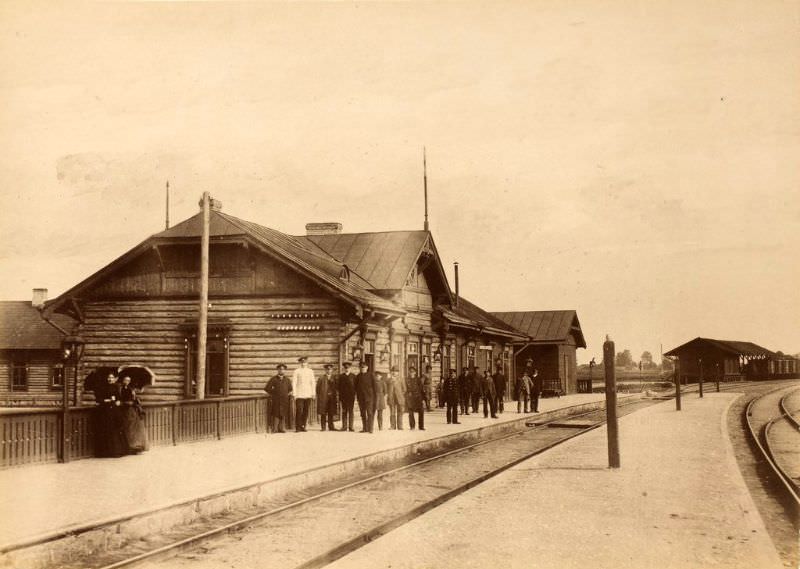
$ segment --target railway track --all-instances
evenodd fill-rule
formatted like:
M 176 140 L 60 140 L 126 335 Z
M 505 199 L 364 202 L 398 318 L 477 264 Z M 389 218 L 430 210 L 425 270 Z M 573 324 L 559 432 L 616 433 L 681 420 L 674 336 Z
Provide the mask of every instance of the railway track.
M 363 472 L 358 478 L 336 480 L 272 502 L 257 509 L 235 511 L 187 525 L 146 540 L 127 543 L 115 550 L 98 553 L 58 565 L 63 568 L 182 567 L 239 567 L 270 566 L 307 568 L 323 566 L 490 478 L 527 459 L 604 424 L 606 411 L 598 410 L 530 425 L 512 433 L 459 448 L 441 449 L 407 464 L 395 464 L 382 471 Z M 618 414 L 622 416 L 661 401 L 645 399 L 620 404 Z
M 800 389 L 796 386 L 788 387 L 784 386 L 752 399 L 746 408 L 746 419 L 752 439 L 765 461 L 771 468 L 784 491 L 788 501 L 794 505 L 796 511 L 800 511 L 800 433 L 797 426 L 797 421 L 792 415 L 795 410 L 789 411 L 790 401 L 800 397 Z

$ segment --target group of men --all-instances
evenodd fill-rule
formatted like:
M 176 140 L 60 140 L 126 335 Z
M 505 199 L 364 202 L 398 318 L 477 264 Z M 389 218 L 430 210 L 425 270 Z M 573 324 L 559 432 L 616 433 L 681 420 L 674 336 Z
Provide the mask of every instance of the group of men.
M 342 373 L 335 375 L 333 363 L 324 365 L 324 374 L 317 379 L 305 357 L 299 357 L 298 365 L 290 378 L 285 374 L 287 367 L 284 363 L 277 366 L 277 374 L 268 381 L 264 388 L 271 400 L 272 432 L 284 433 L 289 418 L 291 399 L 294 399 L 294 424 L 296 432 L 305 432 L 312 398 L 316 400 L 322 431 L 335 431 L 334 420 L 341 404 L 341 431 L 354 432 L 354 407 L 357 400 L 360 412 L 362 433 L 373 433 L 376 420 L 379 431 L 384 428 L 384 409 L 389 408 L 389 428 L 403 430 L 404 414 L 408 412 L 409 428 L 424 430 L 424 414 L 426 409 L 430 412 L 431 386 L 431 366 L 427 366 L 421 377 L 415 368 L 410 368 L 407 379 L 400 378 L 397 367 L 391 367 L 388 374 L 370 371 L 368 362 L 361 362 L 357 373 L 350 362 L 342 363 Z M 460 377 L 455 369 L 450 369 L 439 385 L 440 406 L 446 406 L 447 424 L 461 424 L 458 420 L 459 407 L 462 415 L 478 413 L 481 401 L 484 418 L 498 418 L 497 414 L 503 412 L 507 381 L 500 365 L 492 375 L 488 369 L 481 374 L 477 366 L 463 368 Z M 541 379 L 530 361 L 514 385 L 514 397 L 517 401 L 517 412 L 525 411 L 538 412 L 538 401 L 541 390 Z
M 430 409 L 431 366 L 427 366 L 423 375 L 418 377 L 416 369 L 411 368 L 405 381 L 400 378 L 397 367 L 392 367 L 388 374 L 370 371 L 368 362 L 361 362 L 357 374 L 349 361 L 342 364 L 342 373 L 334 375 L 334 364 L 325 364 L 324 374 L 317 379 L 309 367 L 306 357 L 299 357 L 298 364 L 291 377 L 286 376 L 287 365 L 281 363 L 277 367 L 277 373 L 265 385 L 264 390 L 270 396 L 272 428 L 273 432 L 284 433 L 290 412 L 291 398 L 294 398 L 294 424 L 296 432 L 305 432 L 312 398 L 317 400 L 317 411 L 322 431 L 335 431 L 334 420 L 341 403 L 341 431 L 354 432 L 354 405 L 358 400 L 363 433 L 372 433 L 377 419 L 378 429 L 383 429 L 383 411 L 389 407 L 389 428 L 403 430 L 404 415 L 407 411 L 410 428 L 424 430 L 424 411 Z

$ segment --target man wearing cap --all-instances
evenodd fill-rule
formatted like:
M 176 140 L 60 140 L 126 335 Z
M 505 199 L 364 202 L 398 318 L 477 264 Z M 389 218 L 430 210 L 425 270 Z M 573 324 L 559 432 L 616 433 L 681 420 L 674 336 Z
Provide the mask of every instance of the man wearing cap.
M 468 371 L 468 367 L 464 366 L 462 369 L 461 375 L 458 376 L 458 386 L 460 409 L 462 415 L 469 415 L 469 406 L 472 387 Z
M 309 408 L 311 401 L 315 396 L 315 386 L 316 384 L 314 372 L 307 366 L 307 357 L 303 356 L 298 359 L 299 367 L 294 370 L 292 381 L 292 389 L 295 399 L 295 432 L 305 432 Z
M 360 411 L 362 422 L 362 433 L 373 433 L 376 404 L 375 397 L 376 392 L 375 385 L 376 380 L 374 374 L 369 371 L 369 366 L 367 362 L 360 363 L 360 372 L 355 379 L 355 389 Z
M 447 408 L 447 423 L 459 424 L 458 417 L 459 395 L 459 385 L 455 369 L 451 368 L 449 371 L 449 376 L 444 380 L 443 391 Z
M 292 385 L 291 381 L 284 373 L 287 367 L 284 363 L 277 365 L 277 374 L 271 378 L 264 387 L 264 391 L 269 395 L 271 407 L 271 416 L 273 425 L 272 429 L 273 433 L 285 433 L 285 420 L 289 411 L 289 398 L 292 392 Z
M 397 366 L 392 366 L 386 382 L 387 399 L 390 415 L 390 429 L 403 430 L 403 419 L 402 415 L 405 402 L 404 384 L 399 377 Z
M 336 380 L 333 376 L 332 371 L 334 366 L 331 364 L 324 364 L 325 373 L 317 380 L 316 387 L 317 408 L 320 419 L 321 430 L 325 431 L 327 426 L 330 431 L 334 431 L 333 419 L 336 413 L 338 405 L 337 397 Z
M 343 372 L 339 375 L 337 383 L 337 389 L 342 408 L 342 423 L 341 430 L 354 432 L 353 422 L 353 418 L 355 395 L 355 376 L 350 362 L 345 362 L 342 364 Z
M 502 372 L 502 365 L 497 365 L 495 374 L 492 376 L 494 381 L 496 396 L 496 408 L 499 413 L 503 413 L 504 409 L 504 400 L 507 384 L 506 376 Z
M 406 380 L 406 404 L 408 412 L 410 429 L 415 429 L 415 420 L 414 413 L 417 413 L 418 417 L 419 429 L 424 431 L 424 387 L 421 378 L 417 376 L 417 370 L 412 366 L 409 370 L 409 375 Z M 401 425 L 402 423 L 402 414 L 401 416 Z
M 470 374 L 468 375 L 471 386 L 471 404 L 473 413 L 479 413 L 479 406 L 482 394 L 482 376 L 477 365 L 472 365 Z

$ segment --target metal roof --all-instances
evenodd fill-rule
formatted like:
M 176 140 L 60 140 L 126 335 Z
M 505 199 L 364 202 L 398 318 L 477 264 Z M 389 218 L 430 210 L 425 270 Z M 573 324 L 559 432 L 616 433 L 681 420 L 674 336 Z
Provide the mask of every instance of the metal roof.
M 453 306 L 449 309 L 441 308 L 444 318 L 456 324 L 465 325 L 482 328 L 487 331 L 502 335 L 524 339 L 526 335 L 522 332 L 509 325 L 491 313 L 486 311 L 462 297 L 458 298 L 458 306 Z
M 397 290 L 402 289 L 428 238 L 429 232 L 420 231 L 399 231 L 368 233 L 356 233 L 306 236 L 302 238 L 312 242 L 331 256 L 347 265 L 349 269 L 365 279 L 375 290 Z
M 572 332 L 576 337 L 577 347 L 586 348 L 586 343 L 575 310 L 558 310 L 556 311 L 530 311 L 492 312 L 491 314 L 507 324 L 529 336 L 533 342 L 549 343 L 554 342 L 564 342 Z
M 699 344 L 705 344 L 711 347 L 739 356 L 775 356 L 773 352 L 751 342 L 720 340 L 698 337 L 663 354 L 669 356 L 679 356 L 679 352 Z
M 44 320 L 39 310 L 32 306 L 31 301 L 0 301 L 0 349 L 60 349 L 63 336 L 55 327 Z M 61 314 L 54 314 L 51 319 L 56 325 L 62 328 L 67 332 L 71 331 L 75 323 L 73 319 Z

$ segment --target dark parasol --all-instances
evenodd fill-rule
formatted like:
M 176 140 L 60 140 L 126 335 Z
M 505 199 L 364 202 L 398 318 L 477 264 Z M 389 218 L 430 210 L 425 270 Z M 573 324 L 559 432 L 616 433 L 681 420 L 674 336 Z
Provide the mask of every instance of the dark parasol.
M 118 367 L 118 377 L 121 379 L 126 376 L 131 378 L 131 385 L 137 389 L 141 389 L 145 386 L 152 385 L 156 382 L 156 375 L 149 367 L 133 364 L 129 364 L 120 366 Z
M 84 390 L 87 391 L 96 392 L 99 387 L 107 383 L 107 378 L 109 374 L 117 375 L 117 367 L 107 366 L 101 366 L 89 373 L 84 380 Z

